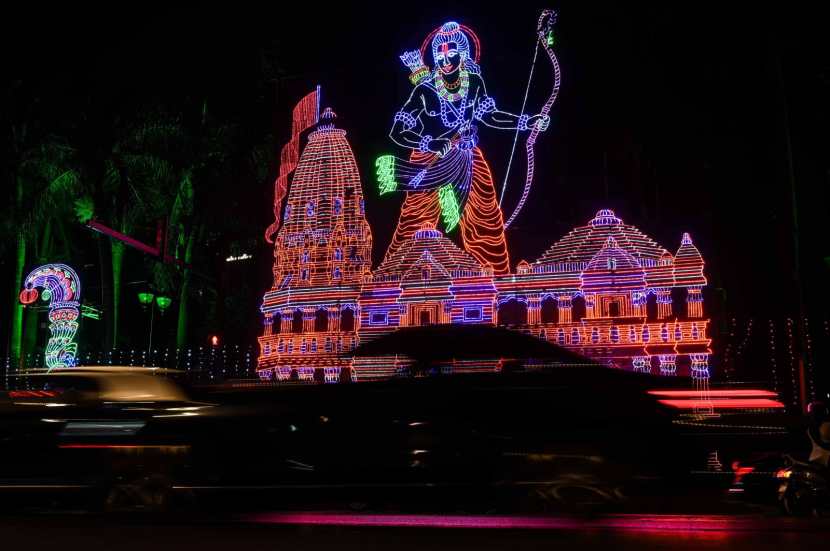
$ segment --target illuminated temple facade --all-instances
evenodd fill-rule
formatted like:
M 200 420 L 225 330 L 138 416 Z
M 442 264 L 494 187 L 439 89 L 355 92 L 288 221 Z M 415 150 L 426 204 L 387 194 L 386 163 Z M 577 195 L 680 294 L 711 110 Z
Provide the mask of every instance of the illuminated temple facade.
M 264 332 L 260 339 L 259 376 L 264 379 L 370 380 L 393 376 L 403 370 L 396 360 L 349 359 L 343 356 L 359 342 L 401 327 L 453 323 L 496 324 L 527 332 L 617 368 L 666 375 L 683 375 L 701 379 L 709 378 L 710 339 L 703 306 L 704 262 L 689 233 L 681 234 L 678 248 L 672 253 L 606 208 L 556 242 L 535 262 L 520 261 L 513 274 L 494 276 L 491 266 L 483 266 L 434 227 L 423 227 L 371 271 L 371 232 L 365 218 L 359 173 L 344 131 L 334 127 L 332 112 L 326 111 L 318 128 L 311 133 L 294 176 L 275 245 L 274 284 L 263 300 Z

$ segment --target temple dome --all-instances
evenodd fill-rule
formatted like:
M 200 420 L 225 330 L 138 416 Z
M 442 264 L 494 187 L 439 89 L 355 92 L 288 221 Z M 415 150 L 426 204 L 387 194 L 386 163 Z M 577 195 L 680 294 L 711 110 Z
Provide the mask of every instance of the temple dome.
M 644 271 L 637 259 L 627 251 L 621 248 L 614 237 L 609 236 L 602 247 L 590 261 L 582 274 L 582 291 L 606 290 L 641 289 L 645 288 L 645 276 Z
M 688 286 L 705 285 L 707 281 L 703 273 L 704 267 L 704 262 L 702 256 L 697 248 L 694 244 L 689 233 L 684 233 L 681 240 L 681 244 L 675 256 L 674 267 L 674 276 L 675 284 L 679 285 Z
M 406 241 L 393 253 L 387 256 L 374 273 L 375 278 L 401 278 L 414 266 L 422 264 L 424 260 L 428 259 L 430 263 L 439 266 L 441 273 L 453 274 L 462 273 L 473 275 L 485 275 L 485 270 L 477 260 L 468 253 L 457 246 L 437 229 L 425 226 L 417 231 L 414 236 Z
M 617 247 L 626 251 L 642 265 L 644 260 L 657 263 L 667 255 L 671 257 L 670 253 L 633 225 L 627 224 L 610 209 L 601 209 L 588 224 L 574 229 L 554 244 L 534 263 L 538 266 L 565 263 L 589 263 L 606 244 L 609 237 L 613 237 Z

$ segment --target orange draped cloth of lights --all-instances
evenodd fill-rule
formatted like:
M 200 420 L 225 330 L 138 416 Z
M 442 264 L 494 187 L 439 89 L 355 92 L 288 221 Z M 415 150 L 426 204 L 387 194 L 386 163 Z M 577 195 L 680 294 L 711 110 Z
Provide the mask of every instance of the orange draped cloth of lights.
M 276 220 L 266 229 L 265 238 L 269 243 L 273 243 L 272 237 L 278 230 L 281 217 L 282 202 L 286 195 L 288 187 L 290 174 L 295 170 L 299 162 L 300 148 L 300 137 L 302 132 L 317 124 L 319 120 L 319 102 L 320 90 L 319 85 L 314 91 L 308 94 L 298 102 L 293 111 L 292 134 L 289 142 L 284 145 L 281 151 L 279 173 L 275 182 L 274 216 Z
M 490 169 L 480 149 L 476 147 L 473 153 L 473 174 L 470 191 L 460 222 L 463 248 L 484 266 L 491 265 L 495 275 L 509 274 L 509 259 L 504 229 L 503 215 L 498 205 L 494 183 Z M 437 191 L 430 192 L 411 192 L 406 194 L 398 224 L 387 254 L 391 255 L 405 242 L 412 238 L 416 232 L 426 226 L 437 227 L 441 212 Z M 434 159 L 434 154 L 414 151 L 409 160 L 427 165 Z

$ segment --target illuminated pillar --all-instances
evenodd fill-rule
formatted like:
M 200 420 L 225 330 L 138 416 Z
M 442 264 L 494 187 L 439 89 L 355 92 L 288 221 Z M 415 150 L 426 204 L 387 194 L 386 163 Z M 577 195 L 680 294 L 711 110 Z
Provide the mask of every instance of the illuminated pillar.
M 700 287 L 692 287 L 688 289 L 687 302 L 687 314 L 689 318 L 703 318 L 703 299 L 701 289 Z
M 558 321 L 561 324 L 572 323 L 572 297 L 569 295 L 557 295 Z
M 281 314 L 281 333 L 286 334 L 291 333 L 292 329 L 293 319 L 293 315 L 290 310 L 284 310 Z
M 658 319 L 665 319 L 671 317 L 672 313 L 672 299 L 670 289 L 659 289 L 657 293 Z
M 340 367 L 324 367 L 324 379 L 325 383 L 338 383 L 340 379 L 341 369 Z
M 441 319 L 440 323 L 447 324 L 452 322 L 452 303 L 448 301 L 443 301 L 439 308 L 439 318 Z
M 660 374 L 666 376 L 672 376 L 676 375 L 676 354 L 663 354 L 658 356 L 659 364 Z
M 693 379 L 701 379 L 708 380 L 710 376 L 709 370 L 708 359 L 709 355 L 705 353 L 694 353 L 690 354 L 691 364 L 690 374 Z
M 638 291 L 634 291 L 631 296 L 631 299 L 633 310 L 632 316 L 636 317 L 646 317 L 646 296 L 644 292 Z
M 541 306 L 540 297 L 537 295 L 528 296 L 527 309 L 527 320 L 529 325 L 536 325 L 541 323 Z
M 586 314 L 585 313 L 586 319 L 593 319 L 597 317 L 596 306 L 596 294 L 586 294 L 584 295 Z
M 302 312 L 303 320 L 303 333 L 309 333 L 313 332 L 314 328 L 314 324 L 315 314 L 314 310 L 310 308 L 304 308 Z
M 270 313 L 265 315 L 264 320 L 264 336 L 272 336 L 272 330 L 273 318 Z
M 635 372 L 647 373 L 651 373 L 651 361 L 650 356 L 636 356 L 632 357 L 632 365 Z
M 340 313 L 337 307 L 327 307 L 328 321 L 328 328 L 329 332 L 340 332 Z

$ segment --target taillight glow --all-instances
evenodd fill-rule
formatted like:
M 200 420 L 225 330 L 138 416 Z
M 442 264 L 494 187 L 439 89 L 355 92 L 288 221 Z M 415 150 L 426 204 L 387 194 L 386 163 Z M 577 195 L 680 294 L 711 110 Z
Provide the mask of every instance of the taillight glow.
M 27 398 L 50 397 L 54 397 L 58 395 L 58 393 L 54 391 L 44 390 L 17 390 L 15 391 L 9 391 L 7 395 L 11 398 Z
M 648 394 L 661 397 L 670 398 L 703 398 L 707 397 L 718 398 L 762 397 L 777 397 L 777 393 L 768 390 L 738 389 L 717 389 L 708 391 L 692 390 L 649 390 Z
M 718 389 L 696 390 L 689 389 L 671 390 L 654 389 L 646 392 L 650 395 L 657 397 L 660 404 L 679 409 L 701 409 L 705 408 L 718 409 L 780 409 L 785 407 L 783 403 L 776 399 L 778 397 L 777 393 L 767 390 L 759 389 Z
M 734 475 L 733 485 L 739 485 L 741 482 L 743 477 L 754 472 L 755 468 L 750 466 L 740 466 L 739 462 L 735 461 L 731 465 Z
M 785 407 L 781 401 L 762 398 L 747 398 L 745 399 L 708 399 L 668 400 L 658 400 L 661 404 L 678 409 L 693 409 L 702 408 L 725 409 L 780 409 Z

